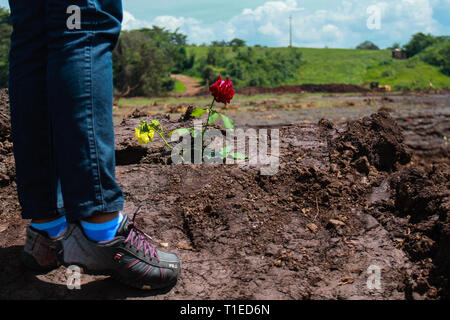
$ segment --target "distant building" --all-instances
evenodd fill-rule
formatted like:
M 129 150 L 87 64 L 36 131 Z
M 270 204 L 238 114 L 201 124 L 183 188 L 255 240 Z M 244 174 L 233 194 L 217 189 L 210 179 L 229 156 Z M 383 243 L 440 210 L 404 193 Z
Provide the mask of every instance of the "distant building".
M 392 52 L 392 58 L 397 59 L 408 59 L 408 54 L 406 50 L 401 49 L 397 48 L 399 49 L 394 49 Z

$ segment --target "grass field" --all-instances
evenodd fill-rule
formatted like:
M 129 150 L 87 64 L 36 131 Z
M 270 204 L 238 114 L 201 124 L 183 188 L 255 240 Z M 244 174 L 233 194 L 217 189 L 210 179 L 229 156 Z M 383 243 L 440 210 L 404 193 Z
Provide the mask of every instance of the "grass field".
M 177 80 L 175 80 L 175 86 L 173 92 L 176 93 L 184 93 L 186 91 L 186 87 L 185 86 L 181 81 Z
M 285 84 L 304 84 L 309 83 L 313 84 L 342 83 L 359 85 L 365 82 L 377 82 L 384 84 L 391 85 L 394 90 L 428 88 L 431 80 L 435 88 L 450 88 L 450 78 L 440 72 L 439 68 L 428 64 L 416 57 L 406 60 L 400 60 L 392 59 L 390 50 L 369 50 L 300 48 L 304 65 L 298 70 L 299 80 L 294 80 Z M 206 56 L 209 47 L 188 47 L 188 55 L 195 54 L 197 60 Z M 256 47 L 255 51 L 260 54 L 267 50 L 273 50 L 277 51 L 288 50 L 288 48 L 276 48 Z M 225 53 L 228 57 L 237 54 L 230 48 L 226 48 Z M 197 77 L 202 76 L 191 70 L 185 74 Z M 246 50 L 245 47 L 239 50 Z

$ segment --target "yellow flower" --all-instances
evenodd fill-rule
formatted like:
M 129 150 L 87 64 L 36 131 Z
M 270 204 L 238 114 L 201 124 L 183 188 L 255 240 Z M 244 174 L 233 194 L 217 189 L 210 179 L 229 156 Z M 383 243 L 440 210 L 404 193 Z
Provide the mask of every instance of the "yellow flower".
M 139 138 L 138 139 L 140 144 L 146 144 L 150 142 L 150 138 L 149 138 L 148 134 L 140 134 Z
M 150 140 L 153 141 L 154 136 L 155 132 L 154 130 L 150 130 L 150 132 L 148 134 Z
M 149 134 L 141 132 L 141 130 L 137 128 L 135 128 L 135 136 L 138 140 L 140 144 L 146 144 L 150 142 L 150 138 Z
M 146 126 L 144 128 L 140 127 L 141 128 L 135 128 L 135 136 L 138 140 L 140 144 L 146 144 L 150 142 L 153 142 L 154 136 L 156 131 L 153 129 Z

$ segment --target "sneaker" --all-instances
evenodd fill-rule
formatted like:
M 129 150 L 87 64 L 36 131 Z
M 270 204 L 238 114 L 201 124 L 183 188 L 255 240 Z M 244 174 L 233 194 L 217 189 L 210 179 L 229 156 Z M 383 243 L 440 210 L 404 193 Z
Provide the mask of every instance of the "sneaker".
M 181 270 L 181 262 L 175 254 L 160 251 L 150 244 L 151 238 L 136 226 L 134 218 L 131 222 L 126 214 L 114 239 L 104 242 L 96 242 L 91 240 L 86 236 L 82 227 L 78 224 L 71 224 L 62 241 L 63 248 L 62 259 L 65 266 L 76 265 L 83 269 L 83 273 L 98 275 L 109 275 L 124 284 L 140 289 L 148 290 L 168 288 L 175 285 Z
M 21 258 L 22 263 L 28 268 L 35 271 L 43 272 L 47 272 L 52 270 L 58 268 L 61 264 L 58 258 L 59 251 L 62 249 L 61 241 L 64 235 L 64 233 L 60 236 L 54 239 L 49 237 L 45 232 L 37 230 L 30 226 L 26 230 L 26 240 Z

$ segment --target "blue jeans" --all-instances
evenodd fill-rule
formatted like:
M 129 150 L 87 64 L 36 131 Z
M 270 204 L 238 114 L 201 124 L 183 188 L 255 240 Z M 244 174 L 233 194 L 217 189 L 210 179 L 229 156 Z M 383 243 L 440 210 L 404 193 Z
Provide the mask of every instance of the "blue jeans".
M 115 212 L 123 209 L 123 193 L 115 178 L 115 156 L 112 108 L 113 104 L 112 51 L 116 44 L 121 30 L 122 13 L 122 0 L 9 0 L 13 32 L 11 39 L 9 91 L 10 99 L 12 134 L 16 167 L 16 178 L 18 195 L 24 219 L 37 219 L 65 215 L 69 222 L 74 222 L 100 212 Z M 81 15 L 81 28 L 69 28 L 67 20 L 75 13 L 67 9 L 73 5 L 79 6 Z

